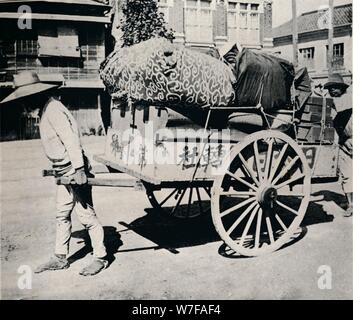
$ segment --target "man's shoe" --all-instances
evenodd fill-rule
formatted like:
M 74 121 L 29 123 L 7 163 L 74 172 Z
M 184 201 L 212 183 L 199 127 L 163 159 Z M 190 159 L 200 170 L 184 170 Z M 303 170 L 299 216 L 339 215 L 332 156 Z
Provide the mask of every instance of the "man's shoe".
M 81 270 L 79 274 L 85 276 L 92 276 L 97 274 L 103 270 L 108 266 L 108 261 L 104 259 L 99 258 L 95 258 L 90 265 L 87 266 Z
M 50 270 L 61 270 L 66 269 L 69 267 L 69 263 L 67 259 L 65 258 L 59 257 L 55 255 L 46 263 L 43 264 L 37 267 L 34 271 L 35 273 L 39 273 Z
M 343 215 L 345 217 L 351 217 L 353 214 L 353 206 L 351 205 L 350 205 Z

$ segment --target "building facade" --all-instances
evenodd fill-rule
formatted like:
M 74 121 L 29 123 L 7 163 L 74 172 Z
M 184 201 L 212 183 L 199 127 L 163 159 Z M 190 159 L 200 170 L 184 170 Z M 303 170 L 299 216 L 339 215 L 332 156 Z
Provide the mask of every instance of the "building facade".
M 103 84 L 100 79 L 98 72 L 100 64 L 106 57 L 105 43 L 107 27 L 110 23 L 110 17 L 106 15 L 110 7 L 104 3 L 90 0 L 59 1 L 51 0 L 37 1 L 33 0 L 23 1 L 5 0 L 0 2 L 0 100 L 13 90 L 13 75 L 25 70 L 32 70 L 37 72 L 41 80 L 48 82 L 62 82 L 61 99 L 71 111 L 78 121 L 82 134 L 100 134 L 104 129 L 100 109 L 108 107 Z M 31 119 L 32 115 L 25 113 L 18 105 L 12 103 L 1 105 L 1 133 L 2 139 L 22 139 L 38 137 L 37 120 Z
M 100 64 L 112 49 L 111 32 L 118 41 L 116 33 L 121 15 L 121 6 L 124 0 L 1 0 L 0 4 L 0 30 L 7 30 L 0 33 L 0 96 L 1 100 L 13 90 L 13 75 L 25 70 L 35 70 L 42 80 L 48 82 L 62 82 L 61 99 L 77 119 L 82 134 L 100 134 L 109 123 L 110 98 L 105 91 L 98 72 Z M 168 27 L 174 30 L 175 42 L 194 47 L 228 48 L 235 43 L 251 48 L 272 48 L 272 0 L 158 0 L 159 9 L 164 15 Z M 14 103 L 1 106 L 1 139 L 22 139 L 38 137 L 38 120 L 32 113 L 28 114 Z M 30 26 L 25 25 L 30 21 Z
M 240 44 L 244 47 L 257 48 L 264 48 L 272 46 L 271 30 L 272 30 L 272 1 L 268 0 L 158 0 L 159 10 L 163 13 L 169 29 L 170 27 L 174 32 L 175 38 L 174 42 L 184 44 L 187 46 L 214 47 L 221 48 L 225 46 L 228 47 L 236 43 Z M 114 0 L 121 3 L 127 0 Z
M 316 11 L 305 13 L 297 18 L 298 28 L 298 60 L 299 66 L 304 66 L 308 68 L 309 73 L 315 84 L 324 83 L 328 76 L 329 65 L 328 56 L 328 9 L 324 9 Z M 341 74 L 344 78 L 347 84 L 351 84 L 352 80 L 352 4 L 348 3 L 345 5 L 338 6 L 334 8 L 333 23 L 334 30 L 333 35 L 333 71 Z M 273 52 L 289 61 L 293 61 L 292 28 L 292 20 L 280 26 L 273 29 Z

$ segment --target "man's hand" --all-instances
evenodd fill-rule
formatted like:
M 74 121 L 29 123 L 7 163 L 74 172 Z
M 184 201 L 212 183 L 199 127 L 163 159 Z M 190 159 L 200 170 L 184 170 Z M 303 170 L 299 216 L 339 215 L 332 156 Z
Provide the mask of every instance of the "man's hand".
M 348 138 L 344 144 L 345 149 L 346 149 L 351 156 L 353 155 L 353 149 L 352 138 L 349 138 L 349 140 Z
M 77 185 L 83 185 L 87 183 L 87 176 L 85 172 L 84 168 L 78 168 L 80 169 L 76 169 L 75 172 L 72 177 Z

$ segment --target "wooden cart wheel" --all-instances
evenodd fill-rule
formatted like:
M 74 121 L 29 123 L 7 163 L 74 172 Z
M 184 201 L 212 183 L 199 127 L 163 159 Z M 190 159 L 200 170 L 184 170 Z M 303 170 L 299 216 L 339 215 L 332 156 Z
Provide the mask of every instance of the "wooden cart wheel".
M 210 211 L 210 207 L 211 187 L 202 187 L 198 186 L 192 187 L 180 186 L 182 187 L 168 188 L 156 189 L 153 185 L 145 184 L 146 194 L 153 208 L 165 214 L 178 218 L 193 218 Z
M 290 241 L 297 232 L 304 217 L 309 203 L 311 190 L 311 181 L 310 170 L 304 154 L 296 142 L 281 132 L 268 130 L 255 133 L 248 136 L 245 141 L 238 144 L 233 147 L 226 158 L 220 175 L 215 180 L 212 191 L 212 217 L 216 230 L 227 245 L 236 252 L 244 256 L 260 256 L 277 250 Z

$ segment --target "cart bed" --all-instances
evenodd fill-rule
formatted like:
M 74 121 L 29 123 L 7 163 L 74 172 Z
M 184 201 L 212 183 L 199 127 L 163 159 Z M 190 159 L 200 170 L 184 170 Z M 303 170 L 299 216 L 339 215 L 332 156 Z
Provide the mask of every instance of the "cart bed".
M 114 159 L 109 158 L 109 156 L 105 155 L 97 155 L 93 157 L 97 161 L 103 164 L 120 172 L 126 173 L 144 182 L 155 185 L 164 185 L 180 183 L 185 182 L 190 182 L 194 168 L 194 166 L 192 170 L 182 170 L 175 165 L 170 165 L 166 164 L 162 165 L 146 165 L 142 169 L 140 165 L 127 165 Z M 200 168 L 197 172 L 194 183 L 201 182 L 211 184 L 214 180 L 215 176 L 211 177 L 208 173 L 203 171 Z

